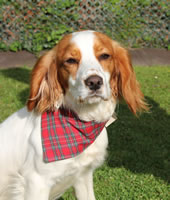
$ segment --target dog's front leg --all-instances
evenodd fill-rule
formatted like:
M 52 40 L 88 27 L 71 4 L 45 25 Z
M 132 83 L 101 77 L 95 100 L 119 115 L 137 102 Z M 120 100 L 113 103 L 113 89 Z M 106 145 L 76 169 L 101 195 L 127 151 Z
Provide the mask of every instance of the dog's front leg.
M 90 171 L 86 171 L 86 172 L 82 174 L 78 177 L 74 186 L 75 191 L 77 199 L 80 200 L 95 200 L 95 197 L 93 187 L 93 172 L 91 169 Z
M 36 174 L 37 175 L 32 175 L 27 178 L 26 179 L 25 192 L 25 196 L 24 200 L 48 200 L 49 198 L 50 188 L 46 181 L 47 180 L 42 179 L 42 177 L 41 177 Z

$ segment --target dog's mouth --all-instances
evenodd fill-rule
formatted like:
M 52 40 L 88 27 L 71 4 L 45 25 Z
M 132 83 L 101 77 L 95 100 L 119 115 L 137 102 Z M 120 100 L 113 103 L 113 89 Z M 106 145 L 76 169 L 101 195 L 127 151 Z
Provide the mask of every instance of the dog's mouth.
M 109 98 L 105 98 L 101 93 L 97 92 L 92 92 L 90 93 L 89 93 L 87 97 L 83 98 L 79 97 L 79 102 L 81 103 L 85 103 L 89 104 L 98 103 L 102 100 L 107 101 L 108 99 Z

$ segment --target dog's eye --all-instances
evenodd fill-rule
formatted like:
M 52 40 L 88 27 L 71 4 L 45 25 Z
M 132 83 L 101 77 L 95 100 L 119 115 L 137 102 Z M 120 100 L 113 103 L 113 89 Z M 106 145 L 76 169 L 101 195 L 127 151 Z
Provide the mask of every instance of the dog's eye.
M 99 57 L 99 60 L 106 60 L 111 56 L 109 54 L 103 53 L 105 54 L 101 54 Z
M 77 64 L 79 62 L 77 60 L 73 58 L 70 58 L 65 61 L 65 62 L 69 64 Z

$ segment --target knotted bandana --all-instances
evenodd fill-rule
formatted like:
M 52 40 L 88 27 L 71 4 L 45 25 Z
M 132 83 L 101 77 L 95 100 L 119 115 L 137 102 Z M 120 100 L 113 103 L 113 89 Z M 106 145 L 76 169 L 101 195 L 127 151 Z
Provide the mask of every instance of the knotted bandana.
M 43 158 L 45 162 L 50 162 L 57 161 L 74 157 L 78 155 L 84 151 L 90 144 L 92 144 L 103 129 L 106 123 L 107 122 L 98 123 L 94 121 L 92 121 L 88 122 L 80 120 L 77 115 L 73 112 L 65 109 L 64 108 L 60 108 L 60 109 L 54 112 L 46 112 L 42 114 L 41 119 L 41 132 L 42 140 L 43 154 Z

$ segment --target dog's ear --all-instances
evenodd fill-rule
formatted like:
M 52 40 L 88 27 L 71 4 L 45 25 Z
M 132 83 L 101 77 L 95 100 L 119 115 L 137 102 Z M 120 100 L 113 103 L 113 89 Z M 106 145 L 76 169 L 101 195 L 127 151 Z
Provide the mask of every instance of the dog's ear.
M 44 55 L 40 57 L 35 66 L 33 70 L 32 69 L 30 88 L 30 93 L 29 98 L 27 104 L 27 109 L 30 111 L 34 110 L 38 112 L 39 113 L 41 113 L 45 111 L 53 111 L 57 105 L 58 103 L 58 107 L 61 103 L 62 95 L 62 90 L 60 84 L 58 80 L 58 70 L 56 62 L 57 54 L 57 46 L 51 50 Z
M 112 84 L 111 82 L 113 95 L 116 94 L 120 100 L 121 96 L 125 100 L 129 107 L 132 112 L 136 115 L 137 113 L 148 109 L 147 105 L 145 101 L 144 96 L 140 89 L 139 84 L 136 79 L 135 73 L 132 67 L 131 60 L 127 50 L 115 42 L 113 42 L 114 62 L 114 70 L 112 76 Z

